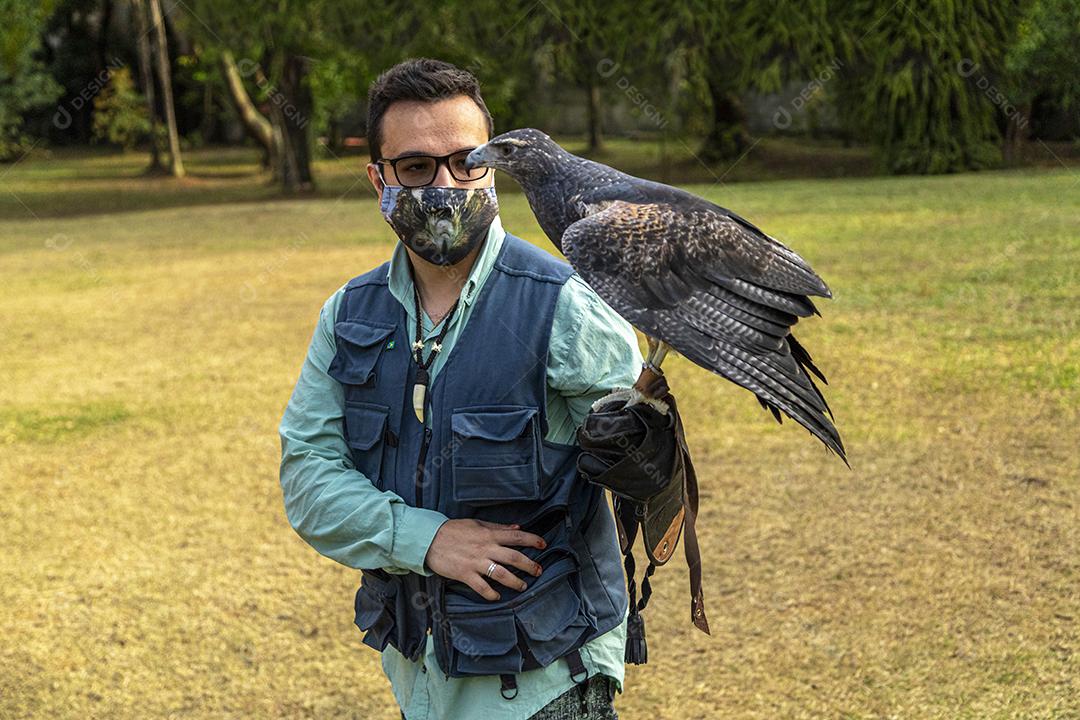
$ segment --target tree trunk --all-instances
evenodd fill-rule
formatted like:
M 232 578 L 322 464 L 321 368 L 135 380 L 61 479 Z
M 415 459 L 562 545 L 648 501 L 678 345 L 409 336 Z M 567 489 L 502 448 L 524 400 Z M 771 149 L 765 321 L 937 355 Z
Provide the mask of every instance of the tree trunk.
M 203 91 L 203 112 L 200 124 L 199 133 L 203 144 L 210 142 L 213 136 L 216 124 L 214 111 L 215 101 L 213 93 L 213 84 L 205 81 Z
M 102 11 L 97 39 L 98 68 L 99 72 L 107 70 L 110 65 L 108 56 L 109 42 L 109 37 L 108 35 L 113 13 L 113 4 L 112 0 L 102 0 Z
M 155 90 L 150 45 L 148 37 L 149 28 L 147 23 L 146 10 L 143 0 L 131 0 L 136 23 L 139 72 L 147 107 L 150 124 L 150 164 L 147 171 L 153 173 L 162 172 L 162 167 L 158 143 L 158 119 L 155 100 Z
M 596 82 L 594 73 L 588 73 L 587 78 L 587 111 L 588 133 L 588 153 L 599 153 L 603 148 L 602 125 L 602 111 L 600 85 Z
M 157 68 L 159 80 L 161 87 L 163 105 L 168 132 L 170 153 L 171 157 L 170 170 L 173 176 L 179 178 L 184 177 L 185 173 L 180 150 L 171 83 L 171 72 L 169 62 L 166 33 L 161 9 L 160 0 L 149 0 L 150 18 L 153 25 L 157 58 Z
M 717 74 L 709 73 L 708 82 L 712 105 L 712 126 L 702 146 L 700 153 L 703 159 L 708 162 L 731 159 L 741 156 L 748 144 L 748 135 L 746 131 L 746 115 L 735 89 Z
M 1003 150 L 1003 160 L 1006 165 L 1011 165 L 1020 161 L 1023 148 L 1030 134 L 1030 128 L 1032 105 L 1030 101 L 1017 106 L 1017 112 L 1007 119 L 1006 132 Z
M 311 170 L 310 120 L 313 107 L 313 101 L 308 79 L 307 61 L 301 57 L 289 53 L 282 64 L 281 88 L 270 87 L 270 103 L 272 120 L 281 142 L 279 169 L 283 189 L 287 192 L 307 192 L 314 188 Z
M 341 130 L 341 124 L 337 117 L 328 119 L 327 136 L 327 145 L 332 149 L 334 153 L 341 153 L 343 150 L 343 142 Z
M 259 112 L 247 91 L 240 71 L 231 52 L 226 50 L 221 55 L 220 63 L 227 91 L 235 109 L 248 135 L 262 147 L 268 161 L 268 166 L 272 166 L 278 151 L 275 146 L 275 134 L 271 122 Z

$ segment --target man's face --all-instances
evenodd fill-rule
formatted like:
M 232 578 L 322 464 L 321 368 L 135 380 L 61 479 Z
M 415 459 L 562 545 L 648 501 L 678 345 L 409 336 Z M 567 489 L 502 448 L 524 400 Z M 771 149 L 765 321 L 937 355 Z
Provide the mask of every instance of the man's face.
M 382 119 L 382 159 L 391 159 L 414 154 L 442 156 L 481 145 L 489 139 L 484 115 L 474 101 L 465 95 L 433 102 L 397 101 L 388 107 Z M 460 181 L 451 174 L 444 163 L 439 165 L 431 186 L 474 188 L 488 187 L 494 183 L 494 171 L 482 178 L 474 181 Z M 381 198 L 383 186 L 376 163 L 368 163 L 367 168 L 369 179 Z M 400 184 L 389 164 L 382 163 L 382 172 L 388 185 Z

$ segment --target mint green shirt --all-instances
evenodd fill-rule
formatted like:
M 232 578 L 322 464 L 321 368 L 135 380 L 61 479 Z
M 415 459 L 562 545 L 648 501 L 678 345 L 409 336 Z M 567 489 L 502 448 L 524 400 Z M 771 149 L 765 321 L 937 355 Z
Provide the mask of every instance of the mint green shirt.
M 325 300 L 298 379 L 279 426 L 282 451 L 280 478 L 287 518 L 297 533 L 320 553 L 351 568 L 382 568 L 389 572 L 432 574 L 423 561 L 433 538 L 447 517 L 438 511 L 410 506 L 394 492 L 378 490 L 352 463 L 343 433 L 344 388 L 325 371 L 336 353 L 334 327 L 345 285 Z M 633 385 L 643 361 L 633 328 L 617 314 L 575 273 L 564 285 L 557 299 L 549 347 L 546 407 L 549 426 L 546 439 L 570 444 L 592 403 L 615 388 Z M 472 717 L 497 720 L 528 717 L 573 685 L 565 661 L 517 674 L 518 696 L 508 701 L 501 697 L 499 676 L 447 678 L 435 660 L 433 642 L 427 642 L 423 656 L 413 663 L 389 645 L 382 654 L 382 666 L 391 683 L 394 696 L 409 720 Z M 506 235 L 497 217 L 461 291 L 459 306 L 450 321 L 441 351 L 428 371 L 434 379 L 471 314 L 473 303 L 489 274 Z M 581 657 L 590 674 L 601 673 L 615 678 L 622 692 L 626 618 L 620 625 L 581 647 Z M 388 289 L 407 311 L 411 328 L 416 325 L 408 254 L 399 242 L 389 264 Z M 440 330 L 422 310 L 422 330 L 425 341 L 434 338 Z M 432 343 L 426 342 L 425 358 Z

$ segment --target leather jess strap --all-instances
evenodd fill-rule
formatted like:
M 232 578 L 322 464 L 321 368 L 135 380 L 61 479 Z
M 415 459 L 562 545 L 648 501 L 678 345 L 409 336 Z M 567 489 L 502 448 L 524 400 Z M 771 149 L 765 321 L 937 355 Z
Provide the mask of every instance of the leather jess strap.
M 695 626 L 707 634 L 711 635 L 704 606 L 702 583 L 702 571 L 700 551 L 695 527 L 699 498 L 696 474 L 685 438 L 681 418 L 675 409 L 675 399 L 669 395 L 670 402 L 676 418 L 676 435 L 685 469 L 684 526 L 684 551 L 688 567 L 691 602 L 691 620 Z
M 642 532 L 642 539 L 649 561 L 640 583 L 641 598 L 637 601 L 636 564 L 631 550 L 641 529 L 652 520 L 650 502 L 640 503 L 624 496 L 614 495 L 614 506 L 617 529 L 624 561 L 630 605 L 626 662 L 640 664 L 647 662 L 647 650 L 645 641 L 644 620 L 640 613 L 647 605 L 651 595 L 650 578 L 658 565 L 666 563 L 680 535 L 679 530 L 685 535 L 684 552 L 688 568 L 691 601 L 690 614 L 693 625 L 707 634 L 711 634 L 704 605 L 700 548 L 696 532 L 696 520 L 699 504 L 699 495 L 696 474 L 685 438 L 682 422 L 671 393 L 661 399 L 669 404 L 675 419 L 674 435 L 678 438 L 672 480 L 682 484 L 679 500 L 681 506 L 672 527 L 662 533 Z
M 647 663 L 643 610 L 651 597 L 650 579 L 656 568 L 667 563 L 676 551 L 679 540 L 685 532 L 684 551 L 688 568 L 691 599 L 691 623 L 706 634 L 710 633 L 703 599 L 701 554 L 696 530 L 699 496 L 696 473 L 686 440 L 682 419 L 664 376 L 660 375 L 646 389 L 644 402 L 625 391 L 617 391 L 594 404 L 577 435 L 582 451 L 577 465 L 583 477 L 611 491 L 620 547 L 623 556 L 630 604 L 627 629 L 626 663 Z M 649 563 L 638 587 L 635 576 L 636 567 L 632 549 L 639 534 Z

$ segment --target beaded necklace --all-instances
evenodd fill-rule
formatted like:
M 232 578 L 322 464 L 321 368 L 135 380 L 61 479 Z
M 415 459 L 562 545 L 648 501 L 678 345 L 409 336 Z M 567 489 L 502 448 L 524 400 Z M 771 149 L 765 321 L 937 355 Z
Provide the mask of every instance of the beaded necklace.
M 456 300 L 444 318 L 442 328 L 433 343 L 431 351 L 427 359 L 423 360 L 423 349 L 425 344 L 422 338 L 422 319 L 419 293 L 414 282 L 414 298 L 416 322 L 415 341 L 412 347 L 417 367 L 415 382 L 413 390 L 413 405 L 416 416 L 420 422 L 424 424 L 424 414 L 426 394 L 430 379 L 428 369 L 441 349 L 443 340 L 448 330 L 452 317 L 458 306 L 460 298 Z

